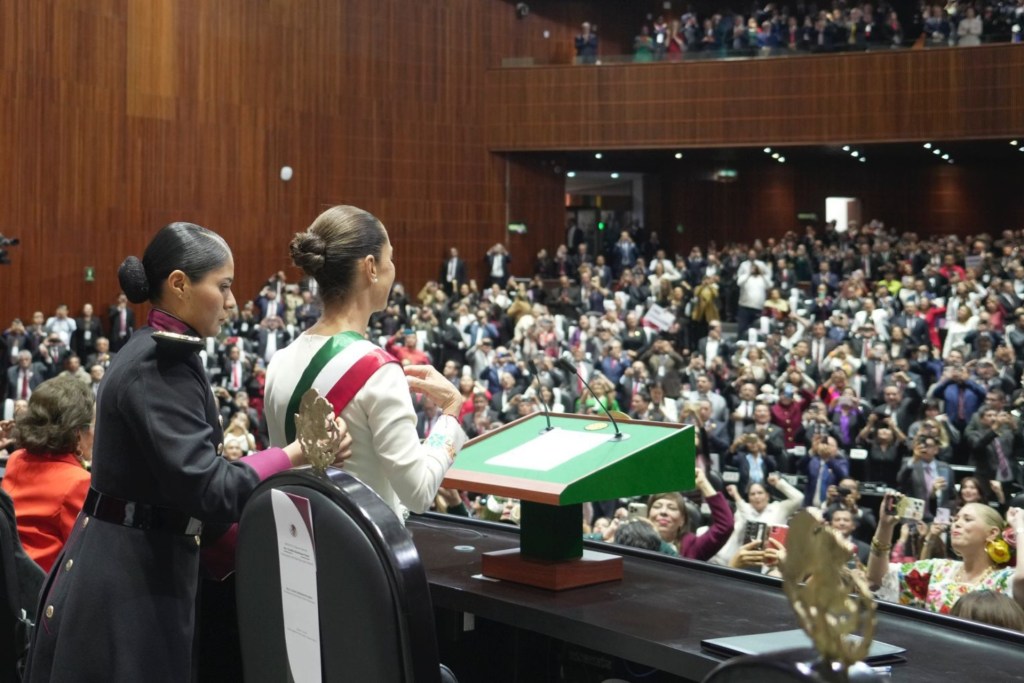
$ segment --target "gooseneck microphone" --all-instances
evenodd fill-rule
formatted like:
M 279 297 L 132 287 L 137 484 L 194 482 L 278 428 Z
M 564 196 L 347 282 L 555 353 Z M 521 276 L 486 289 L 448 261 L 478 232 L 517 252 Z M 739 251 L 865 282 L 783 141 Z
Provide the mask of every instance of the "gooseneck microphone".
M 556 360 L 555 365 L 565 372 L 575 376 L 580 380 L 595 399 L 595 401 L 601 409 L 609 418 L 615 430 L 614 439 L 621 440 L 623 436 L 616 421 L 611 413 L 607 408 L 602 401 L 597 399 L 596 395 L 586 380 L 571 361 L 563 357 Z
M 542 396 L 539 374 L 537 367 L 532 359 L 528 359 L 528 368 L 532 376 L 531 385 L 536 384 L 537 397 L 542 406 L 546 420 L 547 426 L 543 432 L 549 432 L 553 430 L 551 422 L 550 411 Z

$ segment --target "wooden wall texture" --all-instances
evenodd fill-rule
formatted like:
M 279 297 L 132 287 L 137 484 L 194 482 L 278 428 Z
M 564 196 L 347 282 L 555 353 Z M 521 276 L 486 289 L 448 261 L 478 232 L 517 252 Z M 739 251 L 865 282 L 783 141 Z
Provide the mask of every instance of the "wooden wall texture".
M 1016 44 L 974 47 L 730 61 L 493 69 L 488 72 L 485 117 L 491 148 L 504 151 L 743 146 L 760 145 L 850 143 L 1018 136 L 1024 129 L 1024 53 Z
M 23 239 L 11 253 L 13 265 L 1 267 L 0 324 L 39 307 L 49 312 L 62 299 L 76 309 L 85 301 L 106 305 L 117 294 L 116 267 L 127 254 L 140 252 L 155 229 L 172 220 L 192 220 L 221 232 L 235 249 L 239 298 L 252 296 L 268 274 L 287 266 L 286 245 L 292 233 L 305 227 L 324 206 L 352 203 L 379 215 L 392 234 L 400 278 L 416 284 L 435 276 L 445 247 L 457 243 L 466 253 L 479 254 L 504 235 L 504 161 L 487 151 L 483 118 L 485 65 L 512 51 L 514 12 L 505 2 L 469 0 L 418 0 L 414 4 L 368 0 L 9 0 L 0 4 L 0 145 L 5 163 L 0 168 L 0 232 Z M 294 167 L 294 179 L 286 184 L 278 178 L 282 165 Z M 84 267 L 96 268 L 96 282 L 85 283 Z

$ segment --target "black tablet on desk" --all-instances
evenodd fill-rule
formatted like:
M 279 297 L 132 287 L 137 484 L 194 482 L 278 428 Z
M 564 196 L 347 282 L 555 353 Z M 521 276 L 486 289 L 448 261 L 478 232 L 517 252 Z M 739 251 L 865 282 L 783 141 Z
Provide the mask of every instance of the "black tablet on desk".
M 813 649 L 814 645 L 810 638 L 801 629 L 702 640 L 701 644 L 702 648 L 714 654 L 728 658 L 739 655 L 762 655 L 796 649 Z M 883 665 L 904 662 L 902 654 L 906 652 L 904 648 L 877 641 L 873 641 L 865 661 L 868 665 Z

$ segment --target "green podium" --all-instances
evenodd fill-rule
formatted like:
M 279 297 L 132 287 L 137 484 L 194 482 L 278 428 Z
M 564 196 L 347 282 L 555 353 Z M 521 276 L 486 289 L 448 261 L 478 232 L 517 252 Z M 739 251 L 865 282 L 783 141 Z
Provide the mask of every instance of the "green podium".
M 555 590 L 561 590 L 623 578 L 621 556 L 582 550 L 582 506 L 584 502 L 694 488 L 695 454 L 693 427 L 679 424 L 618 420 L 623 438 L 616 438 L 613 426 L 608 419 L 581 415 L 551 414 L 552 431 L 547 431 L 545 416 L 539 413 L 520 419 L 473 440 L 465 446 L 444 479 L 444 486 L 521 499 L 521 548 L 482 555 L 482 573 L 487 576 Z

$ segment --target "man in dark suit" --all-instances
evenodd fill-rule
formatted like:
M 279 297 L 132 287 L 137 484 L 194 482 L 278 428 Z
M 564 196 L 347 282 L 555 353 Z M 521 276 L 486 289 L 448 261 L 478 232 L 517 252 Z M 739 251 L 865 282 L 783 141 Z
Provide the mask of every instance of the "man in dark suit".
M 510 256 L 502 243 L 497 243 L 488 250 L 484 258 L 485 263 L 486 285 L 488 287 L 497 284 L 502 287 L 506 285 L 511 274 L 509 269 L 510 265 Z
M 83 304 L 82 316 L 76 319 L 76 329 L 72 334 L 71 345 L 72 350 L 82 358 L 86 358 L 95 351 L 96 340 L 103 335 L 102 326 L 99 319 L 94 316 L 94 309 L 90 303 Z
M 885 383 L 885 378 L 888 373 L 887 354 L 885 345 L 881 343 L 874 343 L 868 353 L 868 358 L 864 361 L 859 370 L 862 375 L 861 397 L 876 406 L 882 402 L 882 394 Z
M 807 476 L 804 502 L 805 506 L 819 506 L 828 501 L 828 486 L 837 486 L 839 482 L 849 476 L 849 462 L 840 455 L 836 439 L 829 435 L 820 434 L 815 436 L 811 452 L 803 456 L 797 464 L 797 471 Z
M 474 390 L 473 403 L 474 410 L 463 418 L 462 423 L 463 429 L 469 437 L 473 438 L 488 431 L 494 423 L 500 422 L 498 413 L 491 408 L 485 391 L 481 389 Z
M 819 264 L 819 272 L 812 275 L 812 286 L 815 291 L 820 284 L 825 284 L 829 293 L 834 295 L 838 289 L 839 284 L 839 280 L 837 275 L 831 271 L 828 261 L 823 260 Z
M 781 428 L 771 422 L 771 414 L 769 405 L 765 403 L 757 403 L 754 410 L 752 422 L 744 425 L 744 432 L 758 437 L 764 447 L 764 451 L 776 462 L 784 455 L 784 436 Z
M 257 356 L 268 363 L 276 351 L 287 346 L 290 341 L 290 336 L 287 330 L 283 328 L 283 323 L 280 317 L 275 316 L 266 318 L 261 324 L 257 334 Z
M 517 385 L 516 378 L 511 372 L 501 371 L 499 375 L 500 390 L 493 395 L 491 401 L 491 407 L 503 422 L 510 422 L 518 417 L 518 403 L 523 392 L 522 388 Z
M 277 295 L 276 290 L 269 288 L 265 288 L 256 302 L 260 321 L 267 318 L 278 317 L 283 318 L 285 314 L 285 307 L 284 303 Z
M 226 358 L 222 364 L 223 369 L 218 379 L 218 385 L 227 389 L 232 396 L 248 385 L 252 375 L 252 363 L 243 355 L 240 346 L 234 345 L 227 350 Z
M 557 286 L 553 288 L 548 299 L 550 307 L 557 313 L 574 317 L 578 316 L 578 310 L 582 304 L 579 288 L 571 285 L 568 275 L 562 275 Z
M 440 270 L 439 280 L 443 285 L 446 291 L 450 295 L 454 295 L 458 293 L 460 285 L 468 281 L 467 271 L 465 261 L 459 257 L 457 248 L 451 247 L 449 251 L 449 256 L 442 264 Z
M 105 372 L 108 368 L 115 354 L 110 351 L 110 342 L 108 338 L 101 336 L 96 338 L 95 343 L 95 350 L 86 359 L 85 367 L 91 368 L 95 365 L 101 365 Z
M 118 296 L 116 305 L 110 307 L 108 315 L 109 327 L 109 337 L 112 351 L 116 352 L 122 348 L 127 342 L 135 328 L 135 313 L 128 305 L 127 297 L 123 293 Z
M 904 304 L 904 310 L 892 318 L 892 326 L 902 328 L 912 344 L 915 346 L 930 345 L 930 340 L 927 325 L 923 318 L 919 314 L 917 302 L 909 301 Z
M 910 426 L 917 418 L 920 411 L 921 402 L 923 398 L 915 383 L 909 381 L 902 390 L 896 384 L 888 383 L 882 388 L 882 403 L 875 411 L 881 416 L 893 418 L 899 431 L 905 434 L 909 431 Z
M 976 468 L 976 475 L 982 481 L 986 488 L 990 480 L 999 481 L 1006 493 L 1011 496 L 1024 488 L 1024 474 L 1018 460 L 1024 455 L 1024 445 L 1016 419 L 1008 413 L 986 406 L 982 410 L 977 431 L 973 429 L 967 431 L 966 435 L 971 445 L 972 461 Z
M 827 337 L 825 324 L 822 322 L 815 322 L 811 328 L 811 334 L 808 340 L 809 350 L 809 357 L 814 364 L 819 377 L 822 377 L 822 365 L 832 351 L 838 344 L 838 342 Z
M 732 350 L 731 346 L 722 338 L 721 321 L 712 321 L 708 323 L 708 332 L 707 336 L 700 338 L 697 343 L 697 354 L 704 359 L 706 367 L 710 367 L 711 363 L 715 357 L 720 357 L 727 360 L 731 355 Z
M 70 347 L 62 341 L 60 337 L 55 333 L 51 333 L 42 342 L 37 351 L 37 356 L 44 369 L 45 374 L 47 379 L 55 377 L 63 370 L 65 360 L 72 354 Z
M 566 232 L 566 238 L 565 243 L 570 252 L 574 253 L 579 245 L 584 242 L 585 236 L 582 229 L 577 224 L 575 220 L 570 220 Z
M 897 476 L 898 490 L 907 495 L 926 501 L 928 514 L 934 515 L 937 507 L 947 507 L 953 504 L 956 498 L 953 472 L 948 464 L 936 459 L 940 445 L 935 437 L 928 435 L 921 435 L 915 440 L 912 457 L 903 466 Z
M 18 363 L 7 370 L 7 387 L 6 398 L 13 400 L 23 399 L 28 400 L 31 394 L 46 378 L 45 368 L 39 362 L 33 362 L 32 352 L 23 349 L 18 355 Z
M 574 272 L 579 273 L 580 268 L 583 266 L 591 266 L 593 263 L 593 258 L 588 250 L 588 246 L 585 242 L 578 245 L 578 247 L 572 253 L 570 260 Z
M 443 416 L 443 412 L 429 396 L 424 396 L 424 398 L 421 409 L 417 411 L 417 433 L 420 439 L 426 439 L 434 427 L 438 419 Z

